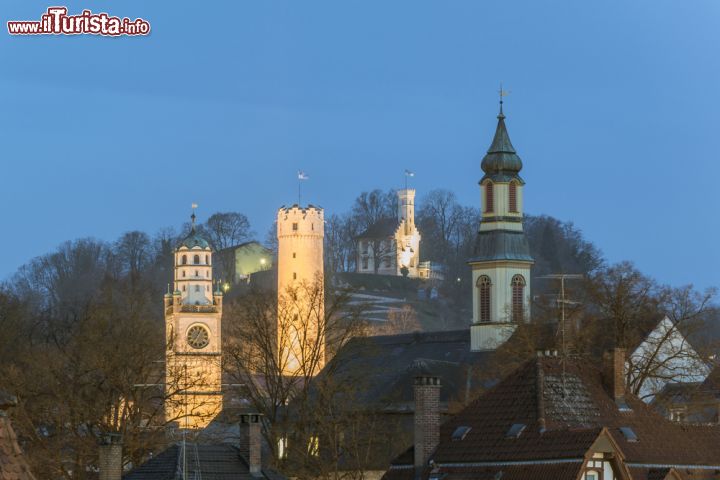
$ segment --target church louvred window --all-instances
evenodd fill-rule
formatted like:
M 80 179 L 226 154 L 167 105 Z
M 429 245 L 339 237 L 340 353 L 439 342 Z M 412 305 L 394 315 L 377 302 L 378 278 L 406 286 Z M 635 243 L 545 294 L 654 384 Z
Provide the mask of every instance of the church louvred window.
M 477 283 L 479 310 L 479 322 L 490 322 L 490 299 L 491 281 L 489 277 L 485 275 L 478 277 Z
M 492 182 L 487 182 L 485 186 L 485 212 L 494 212 L 494 186 Z
M 518 213 L 517 202 L 517 185 L 514 181 L 509 184 L 508 198 L 509 202 L 509 211 L 513 213 Z
M 524 322 L 524 296 L 525 280 L 522 275 L 514 275 L 511 283 L 512 291 L 512 318 L 514 322 L 519 323 Z

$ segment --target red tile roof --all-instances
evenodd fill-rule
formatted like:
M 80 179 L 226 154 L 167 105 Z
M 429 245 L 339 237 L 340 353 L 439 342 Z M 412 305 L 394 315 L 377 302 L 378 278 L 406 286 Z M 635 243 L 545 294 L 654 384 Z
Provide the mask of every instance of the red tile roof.
M 665 419 L 636 397 L 628 394 L 625 399 L 631 411 L 623 411 L 604 389 L 600 370 L 589 362 L 545 357 L 527 363 L 443 425 L 440 434 L 440 443 L 431 458 L 437 466 L 465 464 L 465 469 L 499 462 L 570 460 L 583 458 L 604 427 L 625 457 L 625 464 L 648 470 L 678 466 L 717 466 L 720 479 L 720 427 L 682 425 Z M 452 431 L 461 426 L 472 427 L 462 441 L 452 441 Z M 513 424 L 525 424 L 525 428 L 518 438 L 508 438 L 507 433 Z M 627 440 L 620 427 L 629 427 L 637 436 L 637 442 Z M 408 452 L 396 460 L 394 464 L 408 464 L 412 455 Z M 447 479 L 464 478 L 448 472 Z M 390 470 L 385 479 L 398 478 Z

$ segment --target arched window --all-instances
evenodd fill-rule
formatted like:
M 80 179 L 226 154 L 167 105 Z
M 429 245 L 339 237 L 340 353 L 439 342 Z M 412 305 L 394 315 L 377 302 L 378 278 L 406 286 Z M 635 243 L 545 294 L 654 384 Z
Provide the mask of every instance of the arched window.
M 517 323 L 522 323 L 524 320 L 524 296 L 525 280 L 522 275 L 514 275 L 511 282 L 512 294 L 512 320 Z
M 181 261 L 181 262 L 183 265 L 187 264 L 187 255 L 183 255 Z
M 509 184 L 509 192 L 508 196 L 509 202 L 509 212 L 516 213 L 518 212 L 517 203 L 517 185 L 514 181 Z
M 198 264 L 200 264 L 200 256 L 198 255 L 194 255 L 193 259 L 193 263 L 197 265 Z
M 485 186 L 485 212 L 494 212 L 494 186 L 492 182 L 487 182 Z
M 205 264 L 209 265 L 210 263 L 209 259 L 209 255 L 205 255 Z
M 489 277 L 485 275 L 479 277 L 476 283 L 478 291 L 479 322 L 490 322 L 490 309 L 491 281 Z

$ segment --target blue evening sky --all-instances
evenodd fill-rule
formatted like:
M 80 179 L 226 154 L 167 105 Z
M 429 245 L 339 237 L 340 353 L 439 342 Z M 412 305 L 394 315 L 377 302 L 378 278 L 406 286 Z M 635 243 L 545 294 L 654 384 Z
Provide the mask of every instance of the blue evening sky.
M 262 240 L 279 206 L 297 199 L 296 170 L 307 171 L 306 200 L 323 206 L 328 214 L 347 210 L 359 191 L 402 186 L 404 168 L 413 169 L 419 196 L 433 188 L 452 189 L 464 204 L 478 205 L 479 163 L 494 134 L 499 82 L 512 92 L 505 102 L 509 134 L 525 165 L 526 211 L 573 221 L 612 261 L 633 260 L 642 271 L 670 284 L 720 285 L 718 176 L 720 171 L 720 4 L 717 0 L 577 1 L 369 1 L 300 1 L 152 2 L 135 0 L 68 2 L 70 14 L 85 8 L 131 18 L 144 17 L 153 25 L 150 37 L 9 37 L 6 20 L 36 20 L 51 3 L 28 0 L 3 0 L 0 39 L 0 200 L 2 204 L 0 279 L 33 257 L 52 251 L 61 241 L 87 236 L 110 240 L 131 229 L 151 232 L 186 221 L 191 202 L 200 203 L 200 220 L 215 211 L 242 211 Z

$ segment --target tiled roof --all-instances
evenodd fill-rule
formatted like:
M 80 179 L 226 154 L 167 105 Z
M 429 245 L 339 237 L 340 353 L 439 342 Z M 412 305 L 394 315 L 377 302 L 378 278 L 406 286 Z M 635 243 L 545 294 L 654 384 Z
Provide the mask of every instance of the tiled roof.
M 440 443 L 431 458 L 437 464 L 471 464 L 516 461 L 547 462 L 553 460 L 583 458 L 604 428 L 624 455 L 629 466 L 652 468 L 675 465 L 690 466 L 695 465 L 720 466 L 720 427 L 706 427 L 682 425 L 665 419 L 636 397 L 628 394 L 625 399 L 631 411 L 622 411 L 604 389 L 601 375 L 598 368 L 588 362 L 545 357 L 532 360 L 524 365 L 443 425 L 440 432 Z M 472 427 L 463 440 L 453 442 L 451 433 L 461 426 Z M 517 437 L 508 437 L 508 432 L 513 424 L 524 424 L 526 429 Z M 637 441 L 628 440 L 621 431 L 621 427 L 630 427 L 637 436 Z M 405 454 L 403 463 L 407 464 L 413 455 Z M 396 479 L 391 470 L 385 478 Z M 463 476 L 448 475 L 448 480 Z
M 248 480 L 258 478 L 249 473 L 247 462 L 240 454 L 238 449 L 231 445 L 224 444 L 218 445 L 202 445 L 188 442 L 185 456 L 188 470 L 188 478 L 201 478 L 205 480 Z M 158 455 L 123 476 L 123 480 L 177 480 L 182 479 L 182 444 L 175 444 L 165 450 Z M 278 480 L 285 478 L 275 473 L 264 470 L 262 478 Z

